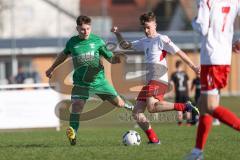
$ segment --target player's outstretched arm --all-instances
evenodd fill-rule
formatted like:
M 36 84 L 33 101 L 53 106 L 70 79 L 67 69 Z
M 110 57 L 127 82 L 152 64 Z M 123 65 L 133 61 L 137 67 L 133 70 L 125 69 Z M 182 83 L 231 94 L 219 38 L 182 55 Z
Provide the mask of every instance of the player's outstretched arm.
M 120 46 L 124 49 L 130 49 L 132 47 L 131 43 L 125 40 L 122 36 L 118 29 L 118 27 L 114 26 L 113 28 L 112 26 L 111 32 L 114 33 Z
M 57 57 L 50 68 L 46 71 L 46 76 L 49 78 L 51 78 L 52 73 L 56 67 L 62 63 L 67 59 L 68 55 L 64 54 L 66 53 L 61 52 Z
M 195 65 L 189 57 L 181 50 L 180 49 L 177 53 L 180 58 L 193 70 L 196 74 L 200 74 L 200 67 Z

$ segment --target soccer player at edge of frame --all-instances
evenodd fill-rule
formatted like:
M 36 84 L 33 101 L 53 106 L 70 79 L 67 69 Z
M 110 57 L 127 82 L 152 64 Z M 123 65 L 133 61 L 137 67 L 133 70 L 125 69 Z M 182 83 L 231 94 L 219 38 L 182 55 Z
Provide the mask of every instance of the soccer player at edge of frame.
M 144 53 L 145 61 L 148 73 L 146 77 L 147 84 L 143 87 L 139 94 L 132 114 L 134 118 L 137 122 L 140 127 L 146 134 L 149 140 L 149 144 L 160 144 L 160 141 L 157 135 L 151 126 L 149 121 L 144 114 L 144 111 L 147 109 L 150 113 L 154 113 L 173 110 L 191 112 L 195 112 L 198 114 L 198 109 L 189 102 L 185 103 L 174 103 L 168 102 L 164 100 L 164 95 L 168 89 L 168 75 L 166 71 L 167 65 L 165 57 L 166 57 L 167 53 L 176 54 L 196 73 L 199 74 L 200 71 L 198 66 L 194 65 L 190 58 L 172 42 L 168 36 L 159 34 L 156 30 L 156 17 L 153 12 L 149 12 L 141 15 L 139 19 L 140 23 L 144 30 L 146 36 L 138 40 L 131 42 L 126 41 L 124 39 L 119 31 L 117 26 L 112 27 L 111 31 L 115 34 L 120 45 L 124 49 L 133 49 L 137 51 L 143 51 Z M 161 73 L 161 69 L 165 71 L 164 73 Z
M 238 40 L 232 45 L 233 38 L 234 24 L 235 19 L 240 13 L 240 5 L 239 0 L 224 1 L 208 0 L 198 0 L 198 13 L 197 17 L 193 20 L 192 25 L 194 29 L 201 35 L 201 47 L 200 51 L 201 71 L 200 79 L 201 87 L 201 93 L 198 105 L 200 109 L 199 126 L 198 124 L 197 135 L 195 145 L 190 154 L 185 158 L 188 160 L 200 160 L 204 159 L 203 151 L 210 131 L 211 130 L 213 118 L 219 119 L 223 123 L 236 130 L 239 132 L 240 130 L 240 119 L 232 112 L 220 104 L 220 98 L 219 91 L 227 85 L 227 81 L 230 70 L 232 51 L 239 53 L 239 48 L 240 44 Z
M 72 58 L 74 68 L 73 81 L 73 86 L 71 96 L 71 102 L 72 108 L 70 116 L 70 125 L 66 133 L 71 145 L 76 145 L 76 135 L 79 128 L 79 118 L 87 99 L 91 96 L 95 94 L 103 100 L 107 100 L 115 106 L 132 110 L 134 106 L 125 100 L 118 94 L 113 86 L 109 84 L 109 83 L 105 77 L 104 68 L 100 61 L 100 57 L 103 57 L 111 63 L 113 64 L 120 63 L 120 55 L 115 55 L 107 49 L 105 42 L 100 37 L 96 35 L 91 32 L 91 20 L 88 16 L 80 15 L 76 20 L 76 28 L 78 35 L 71 37 L 68 41 L 64 50 L 58 55 L 56 59 L 51 66 L 46 72 L 46 76 L 50 79 L 56 67 L 63 63 L 70 55 Z

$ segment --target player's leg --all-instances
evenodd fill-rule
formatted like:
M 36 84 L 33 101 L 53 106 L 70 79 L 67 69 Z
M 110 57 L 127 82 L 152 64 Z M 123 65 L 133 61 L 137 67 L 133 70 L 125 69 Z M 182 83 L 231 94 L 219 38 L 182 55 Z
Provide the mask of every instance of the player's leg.
M 192 115 L 194 115 L 190 112 L 186 112 L 185 114 L 186 118 L 186 124 L 187 126 L 191 126 L 192 124 Z
M 235 114 L 225 107 L 218 104 L 214 107 L 209 107 L 208 110 L 209 114 L 211 114 L 214 118 L 219 120 L 221 122 L 229 126 L 238 131 L 240 131 L 240 118 L 235 115 L 237 114 Z
M 114 105 L 118 107 L 127 109 L 128 110 L 133 110 L 134 107 L 132 103 L 127 100 L 122 96 L 117 96 L 113 98 L 107 98 L 108 101 Z
M 211 91 L 210 90 L 208 94 L 201 94 L 199 106 L 200 106 L 200 112 L 199 123 L 197 133 L 196 146 L 194 146 L 198 149 L 203 150 L 207 140 L 209 132 L 210 132 L 212 125 L 213 118 L 212 117 L 209 113 L 209 109 L 212 108 L 212 109 L 217 108 L 215 107 L 219 105 L 218 91 L 216 89 L 215 93 L 216 92 L 215 94 L 210 94 Z
M 145 115 L 144 116 L 144 112 L 146 108 L 146 102 L 144 101 L 137 101 L 132 113 L 133 117 L 136 121 L 140 127 L 146 134 L 149 140 L 149 143 L 156 144 L 160 144 L 160 142 L 157 136 L 157 135 L 151 126 L 149 121 Z
M 175 103 L 184 103 L 188 102 L 189 98 L 186 96 L 182 95 L 178 95 L 177 97 L 176 95 Z M 178 126 L 181 126 L 183 123 L 184 116 L 184 112 L 182 111 L 177 111 L 177 114 L 178 118 L 177 116 L 178 120 Z M 189 125 L 189 119 L 191 115 L 191 112 L 186 112 L 185 114 L 187 122 L 187 125 Z
M 199 125 L 198 123 L 197 135 L 196 140 L 195 147 L 191 152 L 186 158 L 188 160 L 193 160 L 197 159 L 202 160 L 203 158 L 203 150 L 205 145 L 210 131 L 212 127 L 212 121 L 213 119 L 211 115 L 207 113 L 208 109 L 208 106 L 209 102 L 213 103 L 217 100 L 214 96 L 210 96 L 201 94 L 200 99 L 199 97 L 198 105 L 200 110 Z
M 197 115 L 194 113 L 192 113 L 192 125 L 194 125 L 198 122 L 199 118 L 199 115 Z M 194 100 L 195 100 L 194 105 L 199 108 L 200 107 L 196 105 L 198 102 L 200 95 L 195 95 Z
M 114 105 L 118 107 L 120 107 L 125 108 L 129 110 L 133 110 L 134 105 L 125 98 L 117 93 L 114 87 L 108 83 L 107 79 L 106 81 L 104 81 L 102 85 L 96 88 L 95 87 L 96 93 L 102 100 L 107 100 Z
M 217 104 L 211 104 L 215 106 L 208 105 L 207 112 L 217 119 L 231 127 L 238 131 L 240 131 L 240 118 L 238 118 L 235 114 L 224 107 L 219 105 L 219 103 L 215 103 Z M 213 72 L 211 76 L 212 76 L 211 79 L 213 79 L 214 84 L 215 88 L 219 88 L 220 89 L 226 86 L 227 82 L 227 78 L 230 71 L 230 67 L 227 65 L 221 65 L 217 66 L 211 66 L 211 68 L 208 68 L 203 66 L 202 65 L 201 70 L 207 69 L 206 70 L 210 71 L 209 70 Z M 217 89 L 218 93 L 217 91 L 216 101 L 219 102 L 219 92 Z M 204 79 L 203 80 L 207 81 L 208 80 Z M 201 80 L 202 81 L 202 77 Z M 214 94 L 216 95 L 216 93 Z M 214 89 L 213 90 L 214 92 Z
M 196 142 L 195 147 L 192 151 L 190 155 L 193 156 L 199 156 L 203 157 L 203 150 L 206 143 L 207 139 L 212 127 L 212 123 L 213 119 L 211 115 L 209 114 L 208 113 L 209 108 L 216 108 L 213 106 L 217 106 L 219 103 L 217 95 L 201 94 L 201 96 L 199 102 L 200 114 L 198 127 L 197 132 Z
M 202 65 L 201 68 L 201 95 L 198 104 L 200 110 L 199 125 L 198 125 L 196 141 L 195 147 L 190 154 L 187 159 L 190 160 L 196 159 L 199 157 L 203 157 L 203 150 L 207 140 L 210 131 L 212 127 L 212 120 L 213 120 L 212 116 L 208 112 L 210 108 L 214 108 L 219 105 L 218 90 L 214 86 L 215 84 L 213 72 L 213 67 L 208 65 L 206 66 Z
M 71 145 L 75 145 L 76 143 L 76 135 L 79 128 L 80 114 L 81 113 L 83 109 L 85 104 L 85 100 L 77 99 L 72 99 L 72 104 L 70 109 L 71 109 L 69 124 L 69 128 L 68 126 L 66 133 Z
M 164 94 L 167 92 L 168 88 L 168 84 L 166 84 L 162 82 L 154 81 L 150 81 L 148 85 L 144 87 L 142 91 L 140 92 L 144 91 L 147 98 L 147 108 L 150 113 L 155 113 L 159 112 L 176 110 L 177 111 L 196 112 L 198 115 L 199 113 L 197 107 L 193 106 L 190 101 L 186 103 L 174 103 L 166 101 L 164 101 Z
M 201 153 L 202 153 L 209 133 L 212 125 L 212 116 L 218 119 L 222 122 L 239 131 L 240 131 L 240 120 L 235 114 L 231 112 L 227 109 L 221 106 L 219 106 L 219 90 L 215 88 L 223 88 L 226 84 L 227 80 L 227 76 L 229 71 L 227 66 L 201 66 L 201 83 L 206 88 L 202 88 L 201 95 L 199 103 L 201 115 L 199 119 L 199 124 L 198 128 L 197 133 L 196 145 L 191 154 L 194 155 Z M 209 79 L 211 79 L 213 83 L 209 83 Z
M 187 126 L 191 126 L 192 124 L 192 115 L 198 114 L 195 112 L 186 112 L 185 114 L 186 120 L 186 124 Z M 180 102 L 184 103 L 191 102 L 189 100 L 191 99 L 187 96 L 185 95 L 181 97 L 181 101 Z M 194 105 L 193 105 L 194 107 L 196 106 Z M 198 110 L 197 106 L 196 107 Z
M 83 110 L 84 106 L 86 102 L 86 100 L 80 99 L 72 99 L 72 103 L 70 116 L 70 120 L 69 124 L 71 128 L 72 127 L 75 131 L 76 132 L 78 131 L 79 127 L 79 123 L 80 115 Z
M 67 129 L 66 133 L 71 145 L 75 145 L 76 143 L 76 134 L 79 128 L 80 120 L 80 113 L 82 112 L 87 99 L 88 99 L 89 93 L 89 89 L 80 87 L 78 86 L 74 86 L 72 90 L 71 101 L 70 113 L 69 126 Z
M 183 112 L 181 111 L 177 111 L 177 116 L 178 126 L 182 126 L 183 120 Z
M 208 112 L 215 118 L 219 120 L 225 124 L 229 126 L 238 131 L 240 131 L 240 118 L 238 117 L 232 112 L 226 108 L 218 104 L 214 107 L 212 107 L 208 108 Z M 214 65 L 213 70 L 215 74 L 214 76 L 213 74 L 213 78 L 217 88 L 221 89 L 222 88 L 226 86 L 227 82 L 227 78 L 229 74 L 230 70 L 230 66 L 228 65 L 221 65 L 219 66 L 215 66 Z
M 183 103 L 174 103 L 162 100 L 158 101 L 155 103 L 154 104 L 151 102 L 150 101 L 154 101 L 153 102 L 156 100 L 151 100 L 151 98 L 149 98 L 149 103 L 148 101 L 147 106 L 147 108 L 150 113 L 154 113 L 168 111 L 177 110 L 175 111 L 190 112 L 196 112 L 196 114 L 199 114 L 199 112 L 198 108 L 191 104 L 191 102 Z M 153 99 L 156 99 L 154 96 Z

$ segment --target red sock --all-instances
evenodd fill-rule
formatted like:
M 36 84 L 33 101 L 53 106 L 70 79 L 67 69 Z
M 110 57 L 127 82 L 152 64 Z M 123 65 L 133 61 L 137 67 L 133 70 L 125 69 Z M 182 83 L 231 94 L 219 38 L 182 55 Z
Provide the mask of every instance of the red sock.
M 211 115 L 201 115 L 199 119 L 199 123 L 197 132 L 196 147 L 197 148 L 201 150 L 203 150 L 204 147 L 206 143 L 208 136 L 209 133 L 211 129 L 212 125 L 212 121 L 213 119 Z
M 181 111 L 185 111 L 186 109 L 186 104 L 182 103 L 174 103 L 174 110 Z
M 213 113 L 212 116 L 218 119 L 222 122 L 235 129 L 239 131 L 240 131 L 240 119 L 233 113 L 227 109 L 221 106 L 220 106 L 216 108 Z
M 144 132 L 146 133 L 146 134 L 149 140 L 150 141 L 154 143 L 159 141 L 158 137 L 157 136 L 157 135 L 152 128 L 150 128 Z

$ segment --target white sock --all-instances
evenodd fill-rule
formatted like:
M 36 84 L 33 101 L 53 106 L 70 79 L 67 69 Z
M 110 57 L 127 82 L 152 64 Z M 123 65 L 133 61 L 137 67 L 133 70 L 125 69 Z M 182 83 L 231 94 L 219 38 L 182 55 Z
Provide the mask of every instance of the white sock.
M 125 102 L 124 107 L 125 108 L 132 111 L 134 108 L 135 107 L 131 104 L 129 104 Z

